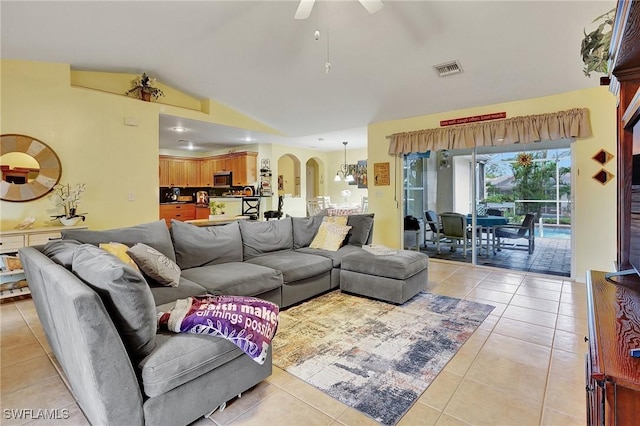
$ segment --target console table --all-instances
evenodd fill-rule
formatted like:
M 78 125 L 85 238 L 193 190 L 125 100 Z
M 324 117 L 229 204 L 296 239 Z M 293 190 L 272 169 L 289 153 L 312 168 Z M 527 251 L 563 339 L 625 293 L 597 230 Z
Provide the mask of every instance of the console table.
M 640 348 L 640 279 L 637 275 L 612 278 L 620 284 L 615 284 L 605 279 L 605 272 L 589 271 L 587 275 L 587 300 L 588 306 L 589 352 L 586 357 L 587 425 L 637 425 L 639 420 L 640 406 L 640 358 L 630 357 L 630 349 Z
M 19 249 L 26 246 L 43 245 L 52 240 L 61 238 L 61 231 L 68 229 L 84 229 L 88 227 L 76 224 L 76 226 L 50 226 L 26 229 L 16 229 L 0 231 L 0 252 L 4 260 L 0 264 L 1 268 L 0 275 L 0 299 L 18 296 L 30 293 L 24 278 L 24 273 L 22 269 L 17 269 L 9 268 L 4 259 L 5 255 L 15 256 Z

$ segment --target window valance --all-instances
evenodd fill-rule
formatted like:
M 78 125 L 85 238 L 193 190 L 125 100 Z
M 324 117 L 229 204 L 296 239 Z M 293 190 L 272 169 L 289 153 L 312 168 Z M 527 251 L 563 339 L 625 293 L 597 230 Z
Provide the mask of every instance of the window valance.
M 592 136 L 587 108 L 581 108 L 545 114 L 514 117 L 506 119 L 414 131 L 410 132 L 397 133 L 390 136 L 389 154 L 394 155 L 416 152 L 437 151 L 445 149 L 455 149 L 537 142 L 547 140 L 556 140 L 572 138 L 583 138 Z

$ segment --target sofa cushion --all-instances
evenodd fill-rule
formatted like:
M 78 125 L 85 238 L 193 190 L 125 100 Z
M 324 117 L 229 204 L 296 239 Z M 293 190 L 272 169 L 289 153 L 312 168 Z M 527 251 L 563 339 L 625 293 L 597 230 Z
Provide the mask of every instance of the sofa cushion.
M 138 243 L 144 243 L 156 249 L 175 262 L 176 259 L 173 245 L 169 231 L 164 220 L 129 227 L 98 231 L 84 229 L 62 230 L 61 233 L 63 239 L 74 239 L 81 242 L 96 245 L 102 243 L 117 242 L 125 244 L 130 247 Z
M 374 214 L 356 214 L 348 216 L 347 225 L 351 227 L 346 238 L 345 244 L 360 246 L 368 244 L 369 237 L 372 231 L 374 218 Z
M 137 243 L 126 252 L 131 256 L 142 272 L 159 284 L 174 287 L 178 286 L 181 271 L 176 263 L 154 248 L 142 243 Z
M 315 236 L 323 220 L 323 217 L 326 216 L 326 209 L 322 213 L 307 217 L 292 217 L 292 224 L 294 244 L 294 249 L 308 247 Z
M 341 266 L 342 260 L 346 255 L 357 252 L 364 251 L 361 247 L 359 247 L 352 245 L 345 245 L 340 248 L 336 251 L 330 251 L 305 247 L 295 250 L 297 252 L 325 257 L 331 260 L 334 268 L 340 268 Z
M 156 348 L 144 359 L 138 363 L 141 374 L 143 389 L 145 394 L 150 397 L 157 396 L 199 377 L 208 372 L 242 355 L 243 351 L 231 342 L 219 337 L 190 334 L 178 334 L 162 331 L 156 337 Z M 192 395 L 194 399 L 198 395 Z
M 174 287 L 166 286 L 150 283 L 149 286 L 153 295 L 156 307 L 163 304 L 175 302 L 178 299 L 183 299 L 192 296 L 207 295 L 207 290 L 202 286 L 188 279 L 181 275 L 178 286 Z
M 75 240 L 54 240 L 47 243 L 41 251 L 52 260 L 70 270 L 72 266 L 73 255 L 76 250 L 82 243 Z
M 157 330 L 155 306 L 154 301 L 150 288 L 140 272 L 125 264 L 113 255 L 90 244 L 82 244 L 74 253 L 72 264 L 72 271 L 98 293 L 103 301 L 130 354 L 136 359 L 140 359 L 149 354 L 155 346 L 155 335 Z
M 224 225 L 205 227 L 200 227 L 179 221 L 172 220 L 172 228 L 171 233 L 174 245 L 177 264 L 184 269 L 213 264 L 242 261 L 242 240 L 238 223 L 234 222 Z
M 255 264 L 243 262 L 231 262 L 223 264 L 212 265 L 196 268 L 187 269 L 183 271 L 183 276 L 188 279 L 202 286 L 211 294 L 218 294 L 242 296 L 256 296 L 263 293 L 280 287 L 283 283 L 283 277 L 281 272 L 273 269 Z
M 320 226 L 316 235 L 309 246 L 311 248 L 333 251 L 337 251 L 342 246 L 347 234 L 351 227 L 344 225 L 323 221 Z
M 279 252 L 253 258 L 245 262 L 253 264 L 260 265 L 277 270 L 282 272 L 283 278 L 285 284 L 316 276 L 329 271 L 332 269 L 332 261 L 324 257 L 291 251 L 289 252 Z
M 290 217 L 281 220 L 260 222 L 254 221 L 239 221 L 242 238 L 243 250 L 243 260 L 248 260 L 267 253 L 293 249 L 293 235 L 292 222 Z

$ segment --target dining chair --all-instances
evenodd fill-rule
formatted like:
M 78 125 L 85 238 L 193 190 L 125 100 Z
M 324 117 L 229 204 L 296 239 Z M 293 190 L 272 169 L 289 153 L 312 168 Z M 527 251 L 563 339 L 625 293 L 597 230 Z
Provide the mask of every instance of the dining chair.
M 311 200 L 307 201 L 307 210 L 308 216 L 313 216 L 319 213 L 322 209 L 320 206 L 320 203 L 316 200 Z
M 285 196 L 281 195 L 278 198 L 278 206 L 277 210 L 273 210 L 265 211 L 263 215 L 264 216 L 265 220 L 274 219 L 278 219 L 282 218 L 283 214 L 283 209 L 284 197 Z
M 260 216 L 260 201 L 261 201 L 260 197 L 242 197 L 242 216 L 249 216 L 250 220 L 258 220 Z
M 361 200 L 361 213 L 367 213 L 368 211 L 368 196 L 363 196 Z

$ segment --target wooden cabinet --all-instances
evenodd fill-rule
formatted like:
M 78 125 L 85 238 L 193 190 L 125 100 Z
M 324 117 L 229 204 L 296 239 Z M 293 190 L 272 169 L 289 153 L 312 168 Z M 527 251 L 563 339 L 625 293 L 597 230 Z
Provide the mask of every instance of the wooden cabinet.
M 243 186 L 252 185 L 256 182 L 257 172 L 257 152 L 240 152 L 198 159 L 168 156 L 159 156 L 159 181 L 160 187 L 212 187 L 213 173 L 223 171 L 232 171 L 233 186 Z
M 257 179 L 257 153 L 249 152 L 242 152 L 234 156 L 231 161 L 231 165 L 232 177 L 234 186 L 243 186 L 254 185 Z
M 161 204 L 160 206 L 159 213 L 160 219 L 164 219 L 169 227 L 172 219 L 181 220 L 179 221 L 194 220 L 196 217 L 196 211 L 195 204 L 189 203 L 182 204 L 176 203 L 178 204 Z
M 200 207 L 196 206 L 196 215 L 195 219 L 208 219 L 209 217 L 210 211 L 209 207 Z
M 589 352 L 586 357 L 587 425 L 637 425 L 640 411 L 640 358 L 630 357 L 630 350 L 640 348 L 640 279 L 637 275 L 614 278 L 619 284 L 608 281 L 604 272 L 590 271 L 587 278 L 589 345 Z
M 199 177 L 200 161 L 197 159 L 190 159 L 178 157 L 160 156 L 159 163 L 159 182 L 161 187 L 196 187 L 200 186 L 200 175 Z

